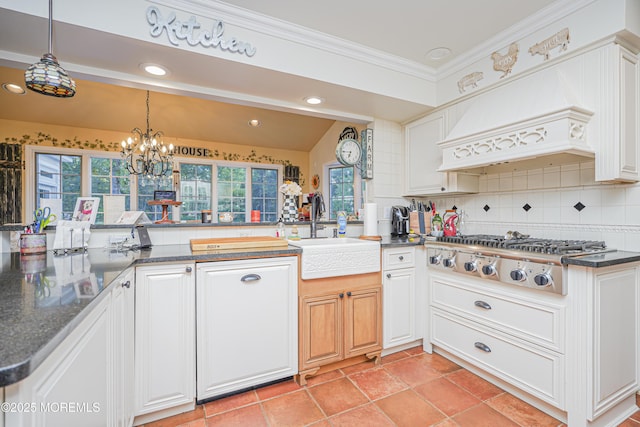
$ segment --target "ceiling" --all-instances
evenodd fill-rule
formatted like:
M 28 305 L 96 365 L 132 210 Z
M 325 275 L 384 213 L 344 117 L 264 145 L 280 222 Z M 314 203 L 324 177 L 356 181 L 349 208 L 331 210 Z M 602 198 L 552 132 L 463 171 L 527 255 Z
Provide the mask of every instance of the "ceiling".
M 150 126 L 170 137 L 215 141 L 247 145 L 309 151 L 336 119 L 365 124 L 371 116 L 400 122 L 425 113 L 432 107 L 277 72 L 209 58 L 199 59 L 180 50 L 138 42 L 93 30 L 56 22 L 54 9 L 54 53 L 76 81 L 79 89 L 73 99 L 57 99 L 36 94 L 14 95 L 0 90 L 0 118 L 127 132 L 134 127 L 145 127 L 145 89 L 150 89 Z M 508 0 L 397 0 L 388 8 L 372 7 L 370 0 L 324 0 L 320 2 L 305 2 L 286 0 L 227 0 L 226 3 L 324 33 L 410 61 L 435 73 L 469 54 L 477 46 L 495 37 L 544 8 L 572 0 L 530 0 L 523 2 Z M 23 83 L 23 71 L 30 62 L 35 62 L 46 51 L 47 29 L 46 19 L 0 8 L 0 82 Z M 161 80 L 145 76 L 138 66 L 142 62 L 163 62 L 172 63 L 171 74 Z M 440 46 L 451 49 L 452 55 L 437 61 L 428 58 L 427 52 Z M 313 93 L 327 99 L 322 106 L 313 108 L 302 104 L 302 98 Z M 262 125 L 256 129 L 246 123 L 254 118 L 261 120 Z M 216 69 L 215 74 L 201 73 L 201 69 Z

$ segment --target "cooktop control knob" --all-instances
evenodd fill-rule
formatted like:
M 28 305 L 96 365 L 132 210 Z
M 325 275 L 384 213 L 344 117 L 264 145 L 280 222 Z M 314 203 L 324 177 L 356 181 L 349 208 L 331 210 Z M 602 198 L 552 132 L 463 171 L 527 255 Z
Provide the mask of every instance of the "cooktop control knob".
M 534 277 L 534 281 L 536 285 L 543 287 L 544 286 L 549 286 L 553 284 L 553 280 L 551 274 L 548 272 L 545 272 L 538 274 Z
M 497 275 L 497 271 L 494 263 L 491 264 L 483 265 L 481 269 L 482 273 L 487 276 L 490 276 Z
M 452 256 L 454 257 L 444 259 L 443 261 L 443 265 L 448 268 L 453 268 L 455 265 L 455 256 Z
M 477 261 L 475 260 L 471 260 L 473 261 L 468 261 L 464 263 L 464 270 L 468 272 L 473 272 L 477 271 Z
M 440 255 L 434 255 L 429 258 L 429 263 L 433 265 L 436 265 L 440 263 L 442 256 Z
M 527 276 L 525 271 L 522 269 L 515 269 L 510 272 L 510 276 L 512 280 L 517 281 L 525 281 Z

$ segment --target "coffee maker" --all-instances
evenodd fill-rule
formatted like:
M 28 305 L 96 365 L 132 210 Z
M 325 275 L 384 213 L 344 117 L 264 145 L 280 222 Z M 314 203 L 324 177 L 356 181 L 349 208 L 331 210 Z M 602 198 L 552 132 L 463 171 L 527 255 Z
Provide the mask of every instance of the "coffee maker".
M 402 206 L 392 206 L 391 211 L 391 226 L 392 230 L 391 233 L 392 237 L 403 237 L 409 235 L 409 208 Z

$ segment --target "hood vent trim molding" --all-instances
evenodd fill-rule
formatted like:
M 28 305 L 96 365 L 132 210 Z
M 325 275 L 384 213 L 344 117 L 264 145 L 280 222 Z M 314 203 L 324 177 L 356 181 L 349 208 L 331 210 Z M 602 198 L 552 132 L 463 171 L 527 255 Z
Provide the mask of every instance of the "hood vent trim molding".
M 557 154 L 572 154 L 590 157 L 594 157 L 594 150 L 587 141 L 587 125 L 593 113 L 583 108 L 571 106 L 507 125 L 458 138 L 444 140 L 438 143 L 443 155 L 443 161 L 441 167 L 437 170 L 443 172 L 469 169 Z

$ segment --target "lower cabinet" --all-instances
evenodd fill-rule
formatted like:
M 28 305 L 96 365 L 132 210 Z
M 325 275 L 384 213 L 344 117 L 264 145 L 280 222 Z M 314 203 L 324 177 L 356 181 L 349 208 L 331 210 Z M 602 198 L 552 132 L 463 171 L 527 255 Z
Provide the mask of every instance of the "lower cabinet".
M 300 357 L 298 382 L 303 385 L 306 383 L 306 376 L 322 372 L 320 368 L 358 356 L 365 355 L 370 358 L 379 359 L 382 347 L 382 292 L 379 272 L 370 274 L 301 281 L 300 311 Z
M 121 275 L 87 316 L 35 371 L 25 379 L 4 389 L 6 405 L 17 410 L 4 412 L 4 425 L 13 427 L 42 426 L 88 427 L 93 426 L 130 426 L 132 419 L 132 409 L 129 404 L 132 398 L 131 380 L 132 376 L 133 344 L 132 322 L 133 312 L 133 275 L 131 270 Z
M 135 339 L 135 403 L 136 425 L 182 412 L 195 407 L 195 269 L 194 263 L 173 263 L 142 266 L 136 268 Z
M 292 376 L 297 373 L 298 362 L 297 257 L 278 257 L 274 258 L 215 262 L 197 264 L 197 299 L 197 397 L 199 401 L 249 387 Z

